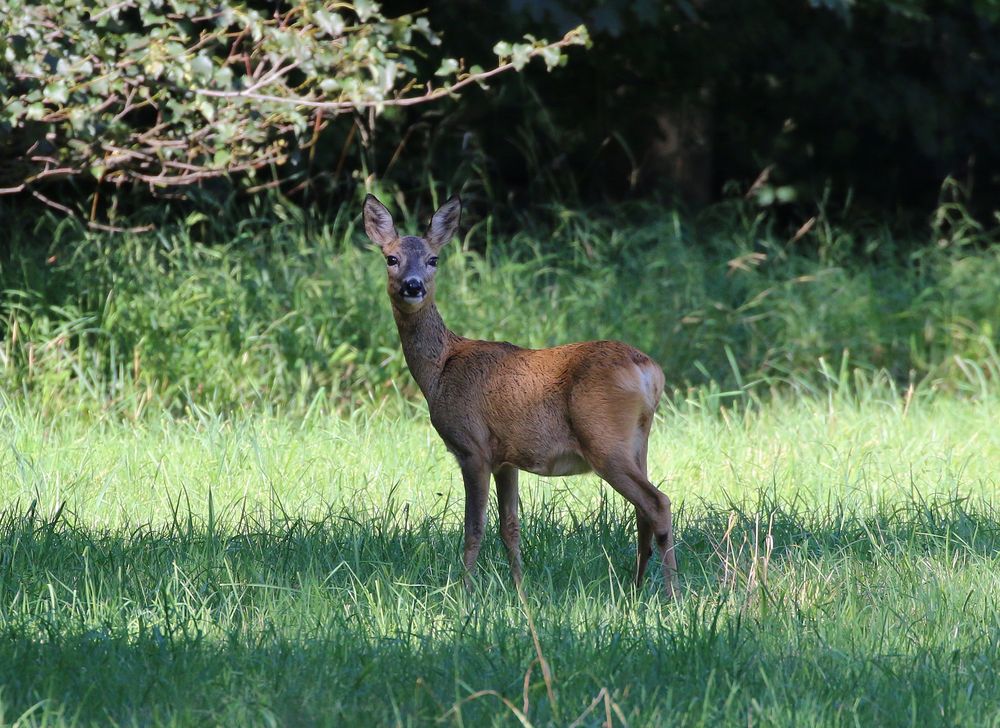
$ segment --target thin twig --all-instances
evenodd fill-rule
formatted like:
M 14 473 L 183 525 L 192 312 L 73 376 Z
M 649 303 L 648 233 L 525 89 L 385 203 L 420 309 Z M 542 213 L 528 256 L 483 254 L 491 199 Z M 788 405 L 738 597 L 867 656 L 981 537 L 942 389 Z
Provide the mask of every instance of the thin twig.
M 553 714 L 558 718 L 558 707 L 555 696 L 553 686 L 553 679 L 549 665 L 542 652 L 541 645 L 528 602 L 524 593 L 521 583 L 517 583 L 516 587 L 518 596 L 522 604 L 535 650 L 538 662 L 540 667 Z
M 264 76 L 248 88 L 243 90 L 244 93 L 250 93 L 277 80 L 293 70 L 300 65 L 299 60 L 291 63 L 283 68 L 279 68 Z
M 81 220 L 86 224 L 88 228 L 107 232 L 120 233 L 131 233 L 146 232 L 155 228 L 152 224 L 148 225 L 125 228 L 118 227 L 87 220 Z M 47 206 L 61 212 L 74 219 L 80 220 L 79 216 L 70 208 L 63 205 L 42 194 L 36 190 L 31 189 L 31 194 L 37 199 Z
M 24 184 L 29 184 L 51 177 L 67 177 L 80 174 L 80 170 L 72 167 L 59 167 L 55 168 L 47 168 L 26 179 Z M 4 191 L 0 190 L 1 195 Z
M 36 190 L 32 189 L 31 194 L 46 205 L 64 213 L 69 216 L 76 218 L 77 216 L 73 210 L 47 197 Z
M 90 17 L 91 22 L 95 21 L 107 14 L 129 7 L 132 7 L 136 4 L 131 0 L 124 0 L 124 1 L 108 7 Z
M 530 691 L 530 682 L 534 666 L 538 663 L 537 658 L 530 662 L 524 676 L 522 696 L 522 712 L 526 715 L 528 714 L 530 706 L 529 689 Z
M 441 720 L 454 713 L 458 713 L 461 706 L 466 703 L 488 696 L 496 697 L 512 712 L 524 728 L 532 728 L 532 725 L 528 719 L 511 701 L 495 690 L 481 690 L 471 694 L 465 698 L 456 703 L 438 719 Z
M 88 227 L 101 231 L 117 233 L 134 233 L 147 232 L 155 229 L 155 225 L 150 224 L 139 226 L 134 226 L 125 228 L 103 224 L 93 221 L 86 221 Z

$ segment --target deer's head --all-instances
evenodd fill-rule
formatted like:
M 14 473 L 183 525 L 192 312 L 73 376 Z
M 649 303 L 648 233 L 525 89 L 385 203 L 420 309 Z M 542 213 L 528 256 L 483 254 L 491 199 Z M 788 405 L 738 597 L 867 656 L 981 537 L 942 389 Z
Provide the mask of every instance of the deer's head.
M 438 250 L 453 237 L 458 227 L 461 213 L 461 201 L 457 195 L 450 198 L 434 213 L 424 237 L 408 236 L 399 237 L 390 213 L 378 199 L 369 193 L 364 202 L 364 221 L 366 233 L 372 242 L 379 246 L 386 260 L 387 272 L 387 291 L 394 307 L 404 313 L 415 313 L 433 300 Z

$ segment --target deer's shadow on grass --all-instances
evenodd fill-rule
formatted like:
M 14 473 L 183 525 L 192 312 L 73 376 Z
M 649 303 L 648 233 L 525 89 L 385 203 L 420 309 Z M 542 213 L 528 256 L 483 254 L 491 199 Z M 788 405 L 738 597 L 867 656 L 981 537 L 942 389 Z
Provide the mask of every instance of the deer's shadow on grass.
M 460 606 L 461 523 L 448 515 L 414 517 L 403 507 L 365 513 L 334 509 L 317 519 L 242 513 L 238 519 L 208 522 L 194 513 L 164 525 L 97 527 L 66 514 L 44 519 L 30 509 L 11 508 L 0 514 L 0 604 L 6 609 L 0 624 L 0 703 L 9 714 L 36 705 L 85 720 L 154 723 L 164 720 L 224 722 L 334 723 L 363 716 L 378 722 L 393 720 L 393 711 L 438 718 L 454 705 L 456 694 L 490 687 L 520 701 L 525 670 L 536 657 L 512 590 L 496 586 L 510 581 L 499 537 L 485 544 L 480 576 L 494 606 L 483 612 L 472 599 Z M 933 500 L 913 499 L 876 509 L 814 508 L 763 499 L 749 506 L 679 508 L 677 519 L 683 581 L 718 584 L 719 553 L 752 555 L 770 536 L 771 556 L 869 561 L 885 553 L 950 554 L 990 557 L 1000 554 L 1000 514 L 989 505 L 952 497 Z M 593 665 L 607 675 L 627 670 L 636 696 L 665 683 L 698 693 L 721 659 L 727 669 L 784 658 L 758 634 L 707 627 L 712 615 L 695 603 L 691 615 L 652 634 L 577 634 L 570 625 L 543 625 L 548 640 L 559 644 L 561 664 Z M 610 501 L 579 517 L 551 505 L 529 506 L 522 519 L 528 599 L 571 602 L 581 594 L 606 600 L 614 591 L 612 575 L 627 585 L 635 568 L 631 511 Z M 889 665 L 866 671 L 847 663 L 827 669 L 822 680 L 850 698 L 894 677 Z M 560 687 L 593 696 L 601 686 L 580 670 Z M 465 706 L 466 720 L 498 714 L 497 701 Z M 540 719 L 545 720 L 545 691 L 537 681 L 532 694 Z M 843 671 L 839 680 L 829 678 L 829 669 Z M 623 600 L 622 611 L 641 607 Z M 750 685 L 757 678 L 732 674 Z M 941 677 L 931 669 L 929 684 Z

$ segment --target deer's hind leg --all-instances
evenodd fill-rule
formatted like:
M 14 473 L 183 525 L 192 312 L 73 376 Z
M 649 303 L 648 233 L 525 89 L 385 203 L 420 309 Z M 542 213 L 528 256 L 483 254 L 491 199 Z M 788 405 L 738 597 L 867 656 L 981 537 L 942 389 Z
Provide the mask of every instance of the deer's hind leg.
M 584 455 L 598 474 L 636 508 L 638 545 L 636 583 L 640 583 L 648 563 L 653 537 L 660 553 L 666 593 L 672 598 L 677 571 L 670 499 L 650 482 L 646 474 L 646 458 L 653 408 L 640 393 L 620 392 L 616 398 L 591 398 L 588 407 L 581 409 L 574 422 L 576 434 L 584 449 Z
M 601 477 L 635 506 L 637 513 L 638 549 L 636 583 L 641 583 L 651 550 L 651 542 L 654 537 L 660 554 L 665 588 L 669 597 L 674 595 L 674 582 L 677 572 L 672 520 L 671 505 L 669 498 L 651 483 L 636 466 L 630 453 L 610 456 L 600 463 L 595 463 L 595 469 Z
M 652 554 L 652 528 L 640 509 L 636 505 L 635 509 L 637 533 L 637 563 L 635 579 L 635 583 L 636 587 L 641 587 L 649 560 Z
M 636 588 L 641 587 L 652 551 L 652 542 L 653 530 L 651 525 L 646 519 L 642 511 L 636 505 L 635 509 L 637 533 L 637 564 L 635 582 Z M 643 476 L 648 479 L 647 469 L 648 438 L 653 416 L 646 418 L 640 417 L 639 428 L 640 443 L 636 457 L 636 463 Z

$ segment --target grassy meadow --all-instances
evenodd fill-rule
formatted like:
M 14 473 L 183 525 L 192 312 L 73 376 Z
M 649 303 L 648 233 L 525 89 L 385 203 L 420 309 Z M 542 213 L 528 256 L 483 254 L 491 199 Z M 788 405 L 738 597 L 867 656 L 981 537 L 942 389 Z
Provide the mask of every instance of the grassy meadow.
M 696 402 L 676 402 L 659 417 L 651 445 L 650 472 L 675 501 L 683 598 L 677 605 L 661 600 L 656 577 L 637 593 L 630 584 L 634 547 L 630 510 L 594 476 L 522 480 L 526 580 L 523 603 L 511 586 L 499 537 L 486 540 L 476 592 L 467 595 L 459 579 L 462 489 L 456 468 L 424 418 L 417 416 L 191 418 L 152 417 L 140 424 L 70 416 L 53 422 L 10 400 L 3 407 L 0 609 L 0 705 L 4 722 L 31 724 L 309 724 L 586 725 L 613 724 L 956 725 L 1000 722 L 1000 432 L 995 426 L 1000 396 L 940 397 L 919 389 L 908 401 L 874 383 L 864 395 L 792 399 L 711 412 Z M 551 671 L 547 680 L 537 664 L 541 653 Z
M 669 386 L 650 440 L 650 475 L 674 500 L 682 600 L 662 600 L 658 572 L 638 592 L 630 585 L 635 555 L 631 509 L 593 475 L 554 479 L 522 475 L 524 595 L 513 590 L 499 536 L 486 539 L 474 593 L 460 583 L 462 487 L 458 469 L 433 431 L 403 365 L 384 294 L 380 259 L 361 245 L 354 218 L 221 221 L 202 216 L 140 235 L 110 236 L 63 224 L 11 226 L 13 239 L 0 264 L 0 723 L 23 725 L 795 725 L 1000 725 L 1000 367 L 996 332 L 1000 331 L 1000 248 L 982 232 L 956 224 L 934 230 L 926 245 L 902 245 L 883 229 L 853 233 L 823 220 L 797 237 L 779 234 L 766 218 L 743 213 L 696 221 L 642 209 L 593 220 L 564 210 L 548 233 L 493 234 L 486 219 L 442 255 L 438 294 L 446 321 L 462 334 L 535 345 L 609 336 L 635 342 L 664 364 Z

